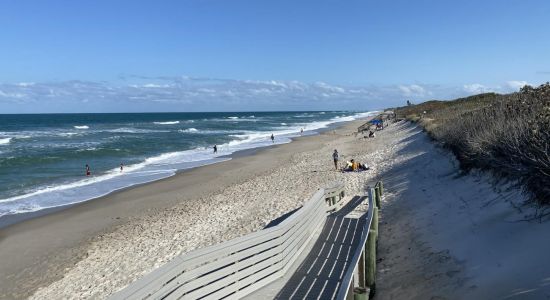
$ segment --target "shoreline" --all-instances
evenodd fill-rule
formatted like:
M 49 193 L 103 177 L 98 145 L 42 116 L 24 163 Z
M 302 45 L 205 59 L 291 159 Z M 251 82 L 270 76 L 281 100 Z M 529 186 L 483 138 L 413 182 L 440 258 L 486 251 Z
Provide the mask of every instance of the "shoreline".
M 438 298 L 452 299 L 462 294 L 465 298 L 481 298 L 538 299 L 550 296 L 549 267 L 544 258 L 550 249 L 550 243 L 539 238 L 549 231 L 550 223 L 520 222 L 530 212 L 517 210 L 510 201 L 523 197 L 519 190 L 509 190 L 504 186 L 495 187 L 487 174 L 461 174 L 454 156 L 438 146 L 418 127 L 406 122 L 393 123 L 378 133 L 374 139 L 364 139 L 353 134 L 361 121 L 354 121 L 331 132 L 299 139 L 295 142 L 262 149 L 257 154 L 195 169 L 167 179 L 107 197 L 107 201 L 91 201 L 83 204 L 78 216 L 60 213 L 22 223 L 35 225 L 0 239 L 0 278 L 0 298 L 61 299 L 65 298 L 104 299 L 181 254 L 260 230 L 271 221 L 299 207 L 320 187 L 337 182 L 343 182 L 348 196 L 364 194 L 364 185 L 380 180 L 384 182 L 385 190 L 380 217 L 380 240 L 377 264 L 377 299 L 400 299 L 404 295 L 411 299 Z M 335 172 L 330 155 L 334 148 L 339 150 L 342 162 L 352 158 L 369 164 L 371 170 L 364 172 Z M 94 226 L 107 228 L 101 232 L 86 231 Z M 538 247 L 523 247 L 536 243 Z
M 318 134 L 294 138 L 292 142 L 268 147 L 249 149 L 235 155 L 230 160 L 185 170 L 170 177 L 151 182 L 129 187 L 95 199 L 63 207 L 42 215 L 0 228 L 0 259 L 3 265 L 0 276 L 6 278 L 0 289 L 4 290 L 10 285 L 25 282 L 16 288 L 11 287 L 7 291 L 8 295 L 26 290 L 21 296 L 27 297 L 38 288 L 49 284 L 63 277 L 63 270 L 74 265 L 87 256 L 84 249 L 90 246 L 94 239 L 113 231 L 119 226 L 143 216 L 160 212 L 171 208 L 178 204 L 184 203 L 218 193 L 229 187 L 233 186 L 277 168 L 281 161 L 288 161 L 293 154 L 312 151 L 318 148 L 319 143 L 329 142 L 333 137 L 327 131 L 344 132 L 355 131 L 358 126 L 369 119 L 365 118 L 339 124 Z M 0 297 L 7 294 L 3 290 Z
M 95 197 L 75 203 L 63 204 L 58 206 L 45 208 L 36 211 L 0 216 L 0 240 L 2 237 L 1 230 L 17 224 L 23 222 L 65 210 L 85 203 L 91 201 L 93 201 L 119 193 L 124 192 L 130 189 L 137 188 L 141 186 L 150 184 L 171 178 L 185 172 L 204 167 L 221 163 L 238 158 L 254 155 L 263 150 L 292 143 L 300 139 L 319 135 L 346 125 L 347 124 L 353 122 L 370 120 L 374 116 L 369 116 L 367 117 L 359 118 L 353 121 L 331 123 L 326 127 L 310 131 L 313 133 L 295 137 L 290 137 L 290 142 L 239 150 L 229 154 L 218 157 L 212 161 L 208 160 L 204 164 L 184 169 L 179 169 L 172 175 L 162 178 L 156 179 L 146 182 L 134 184 L 117 189 L 100 196 Z

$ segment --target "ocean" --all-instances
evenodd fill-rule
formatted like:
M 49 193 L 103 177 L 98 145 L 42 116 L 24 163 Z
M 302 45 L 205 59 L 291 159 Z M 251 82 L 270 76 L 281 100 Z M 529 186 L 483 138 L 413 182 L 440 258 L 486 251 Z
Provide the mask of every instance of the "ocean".
M 277 112 L 169 113 L 57 114 L 0 115 L 0 216 L 25 213 L 87 201 L 133 185 L 154 181 L 174 175 L 177 171 L 219 162 L 231 159 L 231 154 L 240 151 L 290 142 L 293 137 L 316 134 L 321 130 L 337 123 L 354 120 L 374 114 L 370 112 L 327 111 L 323 112 Z M 88 163 L 92 175 L 86 176 L 85 167 Z M 213 145 L 217 145 L 218 152 L 214 154 Z M 274 143 L 270 139 L 271 134 L 275 136 Z

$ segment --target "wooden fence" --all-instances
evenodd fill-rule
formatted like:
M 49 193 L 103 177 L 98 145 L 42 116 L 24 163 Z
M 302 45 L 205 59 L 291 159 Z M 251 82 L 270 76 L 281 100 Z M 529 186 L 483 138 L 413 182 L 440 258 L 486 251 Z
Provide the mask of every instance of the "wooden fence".
M 354 267 L 348 269 L 342 279 L 342 284 L 335 299 L 345 299 L 366 300 L 375 295 L 376 283 L 376 253 L 378 238 L 378 216 L 381 205 L 381 200 L 384 192 L 383 188 L 383 184 L 380 180 L 374 187 L 367 187 L 369 202 L 369 207 L 365 224 L 362 232 L 360 244 L 362 247 L 357 248 L 352 258 L 350 265 Z
M 333 186 L 327 187 L 324 190 L 324 196 L 326 203 L 328 212 L 333 212 L 340 209 L 342 207 L 343 203 L 342 199 L 345 197 L 345 192 L 343 186 L 343 184 L 339 183 L 338 183 Z
M 181 298 L 192 299 L 200 299 L 240 298 L 264 286 L 281 277 L 288 269 L 303 250 L 313 236 L 315 232 L 321 229 L 326 221 L 327 211 L 332 211 L 340 208 L 344 194 L 344 184 L 338 184 L 328 188 L 318 190 L 301 208 L 278 225 L 225 242 L 198 250 L 179 256 L 112 296 L 112 299 L 177 299 Z

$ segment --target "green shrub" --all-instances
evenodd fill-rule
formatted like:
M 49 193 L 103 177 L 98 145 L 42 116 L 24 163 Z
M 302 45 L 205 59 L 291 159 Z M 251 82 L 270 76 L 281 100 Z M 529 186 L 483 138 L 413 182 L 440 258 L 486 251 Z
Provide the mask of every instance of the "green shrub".
M 410 120 L 417 121 L 434 138 L 455 154 L 464 170 L 479 169 L 492 172 L 497 178 L 508 179 L 519 184 L 532 196 L 529 201 L 544 205 L 550 204 L 550 84 L 547 83 L 536 88 L 526 86 L 517 93 L 502 95 L 492 93 L 478 95 L 446 102 L 432 101 L 413 106 L 395 109 L 397 114 L 408 116 Z

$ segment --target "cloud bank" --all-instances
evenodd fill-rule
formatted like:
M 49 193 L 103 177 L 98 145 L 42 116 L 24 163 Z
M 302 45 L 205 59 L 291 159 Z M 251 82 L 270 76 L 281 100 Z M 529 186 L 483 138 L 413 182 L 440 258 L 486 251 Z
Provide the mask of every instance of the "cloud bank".
M 117 82 L 70 81 L 37 83 L 28 82 L 0 84 L 0 113 L 76 112 L 125 112 L 158 111 L 246 111 L 269 110 L 366 110 L 401 105 L 407 100 L 420 101 L 432 99 L 449 99 L 484 92 L 498 92 L 503 93 L 516 91 L 528 82 L 522 81 L 509 81 L 500 86 L 487 86 L 477 83 L 466 84 L 460 87 L 424 84 L 349 86 L 334 85 L 324 82 L 307 83 L 295 81 L 268 80 L 270 81 L 184 77 L 150 77 L 134 76 L 121 76 Z

